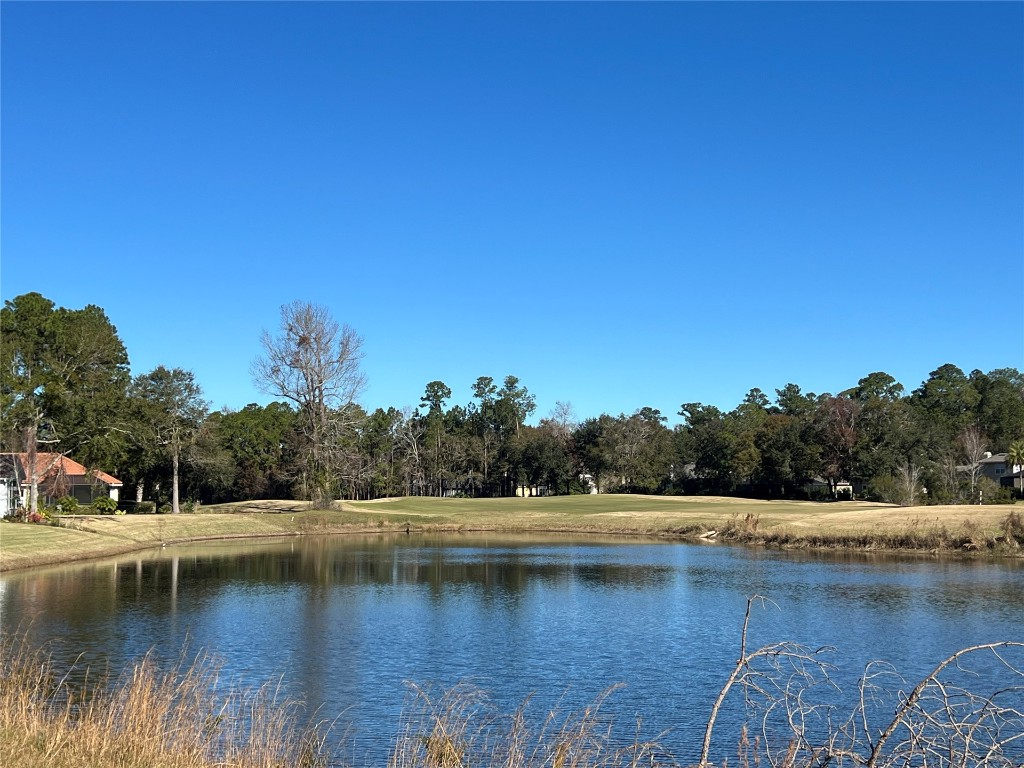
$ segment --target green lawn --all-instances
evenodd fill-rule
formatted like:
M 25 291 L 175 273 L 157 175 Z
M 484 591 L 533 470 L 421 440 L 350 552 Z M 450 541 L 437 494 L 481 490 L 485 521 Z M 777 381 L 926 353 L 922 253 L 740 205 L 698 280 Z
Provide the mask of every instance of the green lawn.
M 161 545 L 194 540 L 292 535 L 300 533 L 366 529 L 366 516 L 344 512 L 315 512 L 297 510 L 273 514 L 240 512 L 180 515 L 78 516 L 61 518 L 60 527 L 0 522 L 0 571 L 117 554 Z
M 850 515 L 868 515 L 872 520 L 889 519 L 903 512 L 900 508 L 882 504 L 851 502 L 828 504 L 809 502 L 773 502 L 721 497 L 675 497 L 616 495 L 581 495 L 565 497 L 483 499 L 441 499 L 430 497 L 415 497 L 369 502 L 345 502 L 345 508 L 388 519 L 416 523 L 444 523 L 466 527 L 504 528 L 585 527 L 613 531 L 657 532 L 697 526 L 720 530 L 731 518 L 757 514 L 763 526 L 798 524 L 824 529 L 830 528 L 829 519 L 841 520 Z

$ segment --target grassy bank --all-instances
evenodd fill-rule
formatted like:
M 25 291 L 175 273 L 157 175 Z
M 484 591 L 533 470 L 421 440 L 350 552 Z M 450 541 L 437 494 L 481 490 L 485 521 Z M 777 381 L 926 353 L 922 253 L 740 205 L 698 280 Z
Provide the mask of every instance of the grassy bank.
M 1024 541 L 1024 525 L 1008 506 L 966 506 L 902 507 L 864 502 L 776 502 L 717 497 L 671 497 L 604 495 L 538 498 L 470 499 L 405 498 L 367 502 L 346 502 L 329 511 L 313 511 L 300 502 L 276 501 L 243 502 L 202 508 L 198 514 L 178 515 L 83 516 L 61 518 L 58 526 L 0 523 L 0 571 L 106 556 L 152 547 L 197 540 L 297 535 L 307 533 L 352 533 L 412 529 L 422 531 L 538 531 L 661 536 L 696 538 L 712 534 L 715 540 L 784 546 L 1018 554 Z

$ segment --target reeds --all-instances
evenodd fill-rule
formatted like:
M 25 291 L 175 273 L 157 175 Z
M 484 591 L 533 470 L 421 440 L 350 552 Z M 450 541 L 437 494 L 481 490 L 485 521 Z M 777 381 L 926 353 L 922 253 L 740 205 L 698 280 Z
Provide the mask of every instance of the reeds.
M 0 637 L 0 765 L 9 768 L 314 768 L 341 765 L 326 742 L 329 727 L 301 727 L 297 704 L 282 699 L 273 685 L 250 690 L 221 685 L 216 664 L 203 655 L 163 672 L 150 655 L 140 659 L 118 679 L 98 679 L 87 685 L 74 685 L 56 675 L 51 659 L 19 638 Z M 613 743 L 610 720 L 600 711 L 612 687 L 584 710 L 568 714 L 552 712 L 535 724 L 526 714 L 527 701 L 512 714 L 498 713 L 482 690 L 461 684 L 434 696 L 428 689 L 414 688 L 387 763 L 388 768 L 634 768 L 659 764 L 654 756 L 662 753 L 657 743 L 635 739 L 629 744 Z
M 162 671 L 150 655 L 131 665 L 118 680 L 99 679 L 72 687 L 66 678 L 58 678 L 48 657 L 19 638 L 0 638 L 0 763 L 7 768 L 142 768 L 227 768 L 314 768 L 327 764 L 325 747 L 326 727 L 299 727 L 298 704 L 283 699 L 274 685 L 250 690 L 220 683 L 217 665 L 204 655 Z
M 752 598 L 748 603 L 736 665 L 728 676 L 710 712 L 696 767 L 726 766 L 723 755 L 735 751 L 739 767 L 781 768 L 844 767 L 1019 768 L 1024 765 L 1024 643 L 1007 641 L 968 647 L 949 657 L 913 686 L 882 663 L 869 664 L 860 678 L 853 706 L 829 703 L 835 667 L 822 656 L 832 650 L 781 643 L 748 651 L 746 643 Z M 322 768 L 344 765 L 329 746 L 330 724 L 303 725 L 309 718 L 272 685 L 250 690 L 220 680 L 217 664 L 202 655 L 164 671 L 150 655 L 129 666 L 122 676 L 73 685 L 58 676 L 48 657 L 19 638 L 0 637 L 0 764 L 6 768 Z M 529 699 L 511 714 L 498 709 L 484 692 L 466 684 L 437 692 L 412 685 L 386 768 L 632 768 L 680 765 L 655 739 L 641 738 L 641 722 L 632 736 L 623 736 L 603 708 L 614 686 L 579 712 L 528 713 Z M 724 699 L 741 693 L 747 717 L 740 732 L 712 735 Z M 994 684 L 994 690 L 984 690 L 983 678 Z
M 611 719 L 603 715 L 602 706 L 617 686 L 610 687 L 583 710 L 566 713 L 553 711 L 536 721 L 527 716 L 528 699 L 511 715 L 495 710 L 485 692 L 468 685 L 459 685 L 435 695 L 429 690 L 412 685 L 413 696 L 405 709 L 402 726 L 388 762 L 388 768 L 582 768 L 630 768 L 673 764 L 657 741 L 640 739 L 638 724 L 636 737 L 625 743 L 613 736 Z
M 1016 555 L 1024 544 L 1024 519 L 1012 509 L 995 530 L 986 530 L 969 517 L 953 527 L 940 523 L 930 524 L 914 519 L 901 526 L 878 530 L 825 532 L 811 532 L 778 528 L 766 531 L 759 528 L 760 520 L 758 513 L 734 514 L 718 533 L 721 540 L 781 547 L 875 551 L 902 551 L 964 553 L 969 552 L 985 552 L 993 554 Z

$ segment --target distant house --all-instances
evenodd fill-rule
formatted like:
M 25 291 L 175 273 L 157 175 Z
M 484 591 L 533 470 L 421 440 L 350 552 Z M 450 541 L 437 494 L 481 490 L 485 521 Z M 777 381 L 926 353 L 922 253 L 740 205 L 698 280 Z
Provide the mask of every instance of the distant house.
M 40 503 L 51 504 L 66 496 L 74 497 L 80 504 L 91 504 L 96 498 L 107 496 L 117 501 L 123 483 L 108 473 L 97 470 L 89 470 L 81 464 L 61 454 L 49 453 L 36 453 L 36 464 Z M 28 506 L 32 476 L 28 453 L 0 453 L 0 516 L 8 516 L 15 508 Z
M 816 476 L 804 484 L 803 488 L 805 493 L 812 498 L 830 497 L 839 498 L 854 498 L 854 487 L 848 480 L 840 480 L 836 481 L 834 490 L 828 481 L 824 478 L 820 476 Z
M 516 485 L 515 495 L 518 497 L 537 497 L 553 495 L 547 485 Z
M 1009 454 L 1005 452 L 994 454 L 986 453 L 980 464 L 982 476 L 989 478 L 1001 486 L 1012 488 L 1019 492 L 1024 492 L 1024 469 L 1019 465 L 1011 465 L 1009 461 Z
M 985 452 L 982 459 L 978 463 L 979 477 L 985 477 L 1000 485 L 1013 485 L 1012 481 L 1008 482 L 1007 479 L 1013 477 L 1016 468 L 1009 465 L 1007 452 L 993 454 L 989 452 Z M 973 466 L 968 464 L 955 467 L 957 471 L 964 474 L 972 473 Z
M 7 517 L 15 509 L 20 506 L 20 492 L 21 486 L 20 480 L 22 476 L 20 463 L 16 461 L 14 454 L 0 454 L 0 517 Z
M 1007 452 L 993 454 L 987 451 L 976 466 L 978 471 L 978 477 L 985 477 L 1000 486 L 1015 489 L 1019 492 L 1024 493 L 1024 470 L 1018 465 L 1010 465 Z M 975 465 L 966 464 L 955 467 L 958 473 L 969 475 L 973 473 Z
M 1000 482 L 1002 486 L 1009 487 L 1016 490 L 1018 494 L 1024 494 L 1024 470 L 1018 470 L 1012 473 L 1008 473 L 1003 475 Z
M 1012 467 L 1008 466 L 1008 453 L 1001 453 L 993 454 L 986 452 L 980 463 L 981 475 L 990 479 L 998 484 L 1002 484 L 1003 478 L 1012 474 Z

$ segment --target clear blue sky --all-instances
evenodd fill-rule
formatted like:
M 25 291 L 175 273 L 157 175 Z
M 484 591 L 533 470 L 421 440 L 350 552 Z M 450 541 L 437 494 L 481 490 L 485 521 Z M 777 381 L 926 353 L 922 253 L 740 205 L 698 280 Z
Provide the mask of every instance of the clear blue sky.
M 160 365 L 193 369 L 215 409 L 268 401 L 249 380 L 262 329 L 276 329 L 280 305 L 296 299 L 321 303 L 365 337 L 366 407 L 417 405 L 426 383 L 440 378 L 464 404 L 477 376 L 515 374 L 537 397 L 539 417 L 568 400 L 581 418 L 654 406 L 673 419 L 682 402 L 699 401 L 730 409 L 755 385 L 769 393 L 791 381 L 813 392 L 844 390 L 870 371 L 887 371 L 911 389 L 947 361 L 969 370 L 1024 366 L 1024 11 L 1022 3 L 535 4 L 161 3 L 5 3 L 2 18 L 2 299 L 37 290 L 61 306 L 101 305 L 119 330 L 137 375 Z

